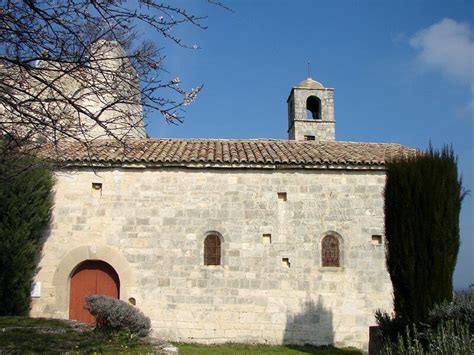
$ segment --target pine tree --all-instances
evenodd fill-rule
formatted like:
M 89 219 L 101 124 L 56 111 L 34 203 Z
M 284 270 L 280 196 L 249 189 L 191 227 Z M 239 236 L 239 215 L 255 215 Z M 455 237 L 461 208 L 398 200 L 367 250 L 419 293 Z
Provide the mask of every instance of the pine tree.
M 33 168 L 32 160 L 20 162 L 15 156 L 2 156 L 0 160 L 0 315 L 27 315 L 29 308 L 31 283 L 36 270 L 36 264 L 41 245 L 41 239 L 49 221 L 51 202 L 52 175 L 50 171 L 39 168 Z M 11 174 L 10 170 L 18 168 L 23 163 L 27 169 L 21 173 Z
M 428 151 L 413 157 L 392 161 L 387 166 L 387 180 L 385 190 L 385 225 L 387 245 L 387 264 L 394 290 L 394 304 L 396 317 L 406 323 L 424 321 L 434 305 L 453 298 L 452 279 L 460 243 L 459 230 L 459 217 L 462 200 L 464 196 L 461 179 L 458 175 L 456 158 L 451 147 L 445 147 L 439 152 L 430 147 Z

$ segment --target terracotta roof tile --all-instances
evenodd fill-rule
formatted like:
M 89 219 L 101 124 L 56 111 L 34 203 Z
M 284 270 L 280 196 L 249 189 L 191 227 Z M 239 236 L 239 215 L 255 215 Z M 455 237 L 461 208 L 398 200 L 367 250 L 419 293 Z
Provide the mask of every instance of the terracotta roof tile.
M 318 142 L 271 140 L 224 140 L 202 139 L 137 139 L 128 141 L 123 145 L 115 141 L 105 140 L 97 140 L 88 147 L 84 143 L 76 142 L 63 142 L 60 146 L 45 148 L 41 154 L 48 158 L 64 164 L 86 164 L 90 163 L 107 164 L 131 164 L 136 163 L 152 165 L 157 164 L 176 164 L 181 165 L 201 163 L 208 165 L 230 164 L 234 166 L 245 165 L 263 166 L 268 165 L 286 165 L 311 166 L 327 164 L 338 165 L 383 165 L 387 161 L 397 157 L 416 154 L 416 150 L 397 144 L 329 141 L 331 142 Z

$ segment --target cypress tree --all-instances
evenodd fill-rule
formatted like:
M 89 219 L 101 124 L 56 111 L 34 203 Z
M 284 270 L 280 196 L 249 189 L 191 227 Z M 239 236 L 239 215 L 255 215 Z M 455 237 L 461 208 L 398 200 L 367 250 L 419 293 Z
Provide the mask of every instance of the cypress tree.
M 14 154 L 8 157 L 2 156 L 0 160 L 0 315 L 27 315 L 30 304 L 30 293 L 31 285 L 36 269 L 36 264 L 41 245 L 41 238 L 49 220 L 51 205 L 52 174 L 48 170 L 34 167 L 34 161 L 30 158 L 22 158 Z M 23 171 L 17 169 L 21 166 L 25 167 Z
M 459 230 L 459 217 L 462 200 L 464 196 L 461 179 L 458 175 L 456 158 L 451 147 L 446 146 L 440 151 L 435 150 L 431 147 L 422 154 L 394 161 L 387 164 L 387 180 L 385 190 L 385 226 L 387 245 L 387 264 L 394 290 L 394 305 L 396 317 L 404 323 L 425 321 L 429 311 L 435 305 L 451 299 L 453 294 L 452 279 L 460 243 Z

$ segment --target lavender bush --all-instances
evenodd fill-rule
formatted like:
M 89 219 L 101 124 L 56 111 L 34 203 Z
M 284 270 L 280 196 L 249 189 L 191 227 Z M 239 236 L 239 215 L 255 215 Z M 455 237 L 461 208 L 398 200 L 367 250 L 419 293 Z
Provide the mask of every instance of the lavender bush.
M 149 334 L 151 327 L 151 323 L 149 318 L 145 316 L 142 312 L 135 307 L 125 302 L 108 296 L 98 295 L 90 295 L 86 297 L 86 309 L 95 317 L 98 328 L 110 329 L 113 330 L 127 330 L 140 336 L 146 336 Z

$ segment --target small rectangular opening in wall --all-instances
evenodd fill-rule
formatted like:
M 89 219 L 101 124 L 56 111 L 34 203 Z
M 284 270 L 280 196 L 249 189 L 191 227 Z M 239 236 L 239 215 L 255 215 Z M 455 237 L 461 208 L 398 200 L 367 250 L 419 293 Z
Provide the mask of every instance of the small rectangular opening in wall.
M 307 141 L 315 141 L 315 136 L 313 135 L 304 135 L 304 140 Z
M 372 235 L 372 245 L 381 245 L 382 243 L 382 236 L 380 235 Z
M 92 185 L 92 191 L 94 195 L 102 196 L 102 183 L 93 182 Z
M 282 201 L 287 201 L 287 193 L 285 192 L 278 192 L 278 199 Z
M 263 234 L 263 244 L 271 244 L 271 234 Z
M 282 258 L 282 266 L 286 268 L 290 268 L 290 263 L 289 258 Z

